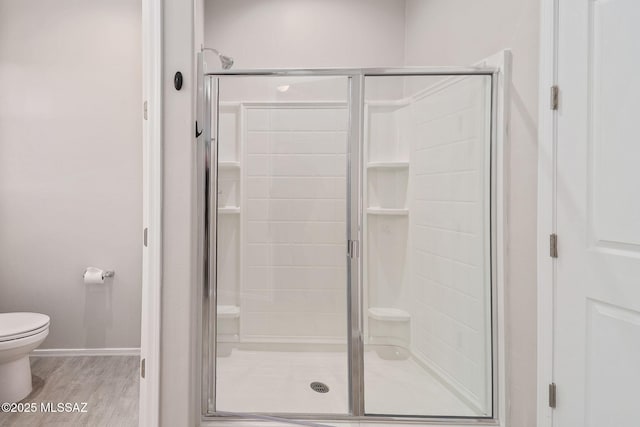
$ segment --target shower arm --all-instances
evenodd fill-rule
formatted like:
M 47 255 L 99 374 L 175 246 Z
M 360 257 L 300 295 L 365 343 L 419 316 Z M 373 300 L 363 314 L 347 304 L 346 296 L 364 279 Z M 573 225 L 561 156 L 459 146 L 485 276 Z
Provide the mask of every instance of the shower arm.
M 217 49 L 204 47 L 205 46 L 201 46 L 201 52 L 209 51 L 212 52 L 217 55 L 221 63 L 222 68 L 226 70 L 226 69 L 230 69 L 233 66 L 234 62 L 233 58 L 220 53 Z

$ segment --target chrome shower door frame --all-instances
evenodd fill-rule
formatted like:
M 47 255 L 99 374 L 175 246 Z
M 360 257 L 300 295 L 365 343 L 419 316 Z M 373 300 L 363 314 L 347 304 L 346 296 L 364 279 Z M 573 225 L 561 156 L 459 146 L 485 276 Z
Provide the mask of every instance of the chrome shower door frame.
M 218 170 L 218 123 L 212 123 L 212 117 L 217 117 L 219 80 L 203 76 L 202 87 L 203 98 L 201 110 L 204 114 L 200 118 L 203 127 L 201 136 L 203 140 L 196 148 L 197 168 L 198 208 L 199 218 L 198 229 L 203 231 L 197 235 L 199 240 L 198 273 L 198 281 L 202 283 L 201 305 L 202 311 L 200 322 L 201 329 L 202 373 L 200 377 L 202 382 L 201 389 L 201 403 L 203 410 L 215 409 L 216 381 L 215 382 L 217 341 L 216 321 L 217 315 L 217 214 L 218 202 L 217 198 Z M 198 132 L 198 126 L 196 121 L 196 132 Z
M 496 270 L 496 187 L 497 175 L 496 160 L 498 80 L 500 70 L 488 67 L 432 67 L 428 68 L 378 68 L 235 70 L 199 73 L 198 116 L 202 123 L 202 139 L 197 138 L 197 192 L 199 241 L 198 270 L 198 281 L 203 286 L 200 295 L 202 312 L 199 320 L 202 357 L 198 378 L 201 382 L 201 418 L 203 422 L 219 420 L 229 422 L 251 419 L 275 419 L 284 422 L 297 420 L 381 422 L 462 425 L 497 425 L 498 403 L 497 316 Z M 345 254 L 348 258 L 347 267 L 348 370 L 349 414 L 267 413 L 242 415 L 217 412 L 215 408 L 217 291 L 216 265 L 217 259 L 217 187 L 219 78 L 257 76 L 278 76 L 311 77 L 324 76 L 349 78 L 348 107 L 349 111 L 347 163 L 347 238 Z M 364 415 L 364 364 L 362 256 L 363 183 L 364 111 L 364 79 L 369 76 L 420 76 L 461 77 L 474 75 L 490 77 L 491 104 L 490 115 L 490 179 L 491 313 L 492 417 L 440 416 L 396 416 Z M 199 69 L 203 69 L 200 58 Z

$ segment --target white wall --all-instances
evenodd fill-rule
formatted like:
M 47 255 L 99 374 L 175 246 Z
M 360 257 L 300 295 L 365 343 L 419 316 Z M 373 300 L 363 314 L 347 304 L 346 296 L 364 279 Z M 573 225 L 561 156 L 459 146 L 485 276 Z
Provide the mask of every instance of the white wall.
M 0 1 L 0 311 L 37 311 L 51 316 L 50 334 L 42 348 L 138 347 L 140 342 L 142 166 L 141 151 L 141 14 L 139 1 L 119 0 L 86 1 L 78 0 L 44 1 Z M 116 270 L 115 278 L 106 286 L 83 285 L 82 274 L 87 265 Z
M 511 92 L 509 135 L 510 169 L 507 177 L 509 189 L 508 238 L 508 271 L 506 308 L 509 394 L 507 408 L 511 426 L 530 427 L 536 424 L 536 228 L 537 115 L 539 6 L 536 0 L 494 0 L 483 2 L 471 2 L 463 0 L 407 0 L 406 21 L 406 65 L 466 65 L 476 62 L 505 48 L 511 48 L 513 55 L 513 74 Z
M 163 151 L 162 226 L 162 288 L 160 369 L 160 426 L 167 427 L 196 425 L 200 408 L 197 390 L 200 381 L 195 378 L 199 352 L 197 334 L 198 316 L 201 312 L 201 307 L 196 307 L 196 288 L 202 290 L 196 280 L 197 275 L 195 263 L 197 252 L 195 201 L 194 194 L 196 185 L 194 129 L 195 113 L 195 60 L 194 37 L 198 32 L 194 26 L 194 2 L 190 0 L 162 0 L 163 35 L 162 136 Z M 175 91 L 173 84 L 173 75 L 179 69 L 185 77 L 182 91 Z
M 205 0 L 205 45 L 219 50 L 235 59 L 234 69 L 271 68 L 395 66 L 403 64 L 404 51 L 404 0 L 372 0 L 360 1 L 348 0 Z

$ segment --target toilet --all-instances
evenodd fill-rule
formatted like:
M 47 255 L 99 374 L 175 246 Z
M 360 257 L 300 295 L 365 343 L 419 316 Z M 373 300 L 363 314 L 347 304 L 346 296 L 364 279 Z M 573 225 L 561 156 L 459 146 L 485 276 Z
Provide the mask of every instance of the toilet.
M 29 354 L 42 343 L 49 333 L 49 316 L 43 314 L 26 312 L 14 312 L 12 313 L 0 313 L 0 402 L 6 402 L 11 403 L 18 402 L 30 394 L 32 387 L 32 383 Z

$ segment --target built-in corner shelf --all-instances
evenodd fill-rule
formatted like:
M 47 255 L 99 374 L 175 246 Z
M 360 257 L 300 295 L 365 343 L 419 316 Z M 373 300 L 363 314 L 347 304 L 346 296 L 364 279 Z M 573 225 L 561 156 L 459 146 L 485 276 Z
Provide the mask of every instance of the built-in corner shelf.
M 221 169 L 240 169 L 240 162 L 234 161 L 219 161 L 218 164 L 218 168 Z
M 406 322 L 410 321 L 411 315 L 406 311 L 401 309 L 385 307 L 370 307 L 368 310 L 368 316 L 373 319 L 382 321 L 399 322 Z
M 219 207 L 218 210 L 218 214 L 239 214 L 240 212 L 240 207 L 228 206 L 224 206 L 226 207 Z
M 370 162 L 367 164 L 367 168 L 372 169 L 401 169 L 409 167 L 409 161 L 391 161 L 389 162 Z
M 367 213 L 371 215 L 397 216 L 409 216 L 409 209 L 385 208 L 367 208 Z
M 222 319 L 234 319 L 240 317 L 240 307 L 233 305 L 217 305 L 217 318 Z

